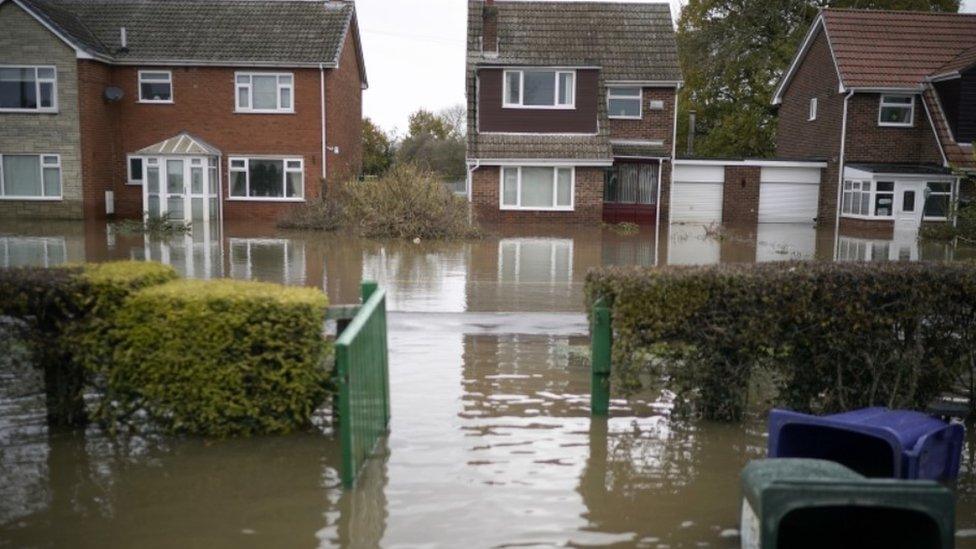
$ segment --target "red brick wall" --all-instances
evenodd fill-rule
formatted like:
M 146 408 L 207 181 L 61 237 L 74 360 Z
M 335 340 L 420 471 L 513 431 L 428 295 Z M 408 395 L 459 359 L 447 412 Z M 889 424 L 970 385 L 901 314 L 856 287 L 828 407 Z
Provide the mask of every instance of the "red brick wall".
M 602 221 L 604 173 L 603 168 L 576 168 L 574 211 L 527 211 L 501 210 L 499 206 L 500 170 L 498 166 L 484 166 L 474 172 L 472 178 L 472 206 L 479 220 L 490 222 L 513 223 L 524 223 L 558 221 L 563 223 L 598 224 Z
M 662 140 L 667 151 L 671 151 L 674 128 L 675 88 L 643 88 L 642 119 L 636 120 L 608 119 L 610 139 L 633 140 Z M 650 110 L 649 105 L 651 100 L 659 100 L 664 101 L 664 110 Z
M 932 163 L 941 165 L 943 161 L 936 137 L 928 118 L 920 96 L 916 96 L 914 114 L 914 125 L 910 127 L 883 127 L 878 125 L 880 102 L 880 94 L 865 94 L 857 93 L 850 98 L 848 110 L 847 142 L 845 152 L 845 163 L 858 162 Z
M 758 213 L 760 193 L 761 167 L 753 166 L 725 166 L 725 182 L 723 188 L 723 205 L 722 220 L 724 225 L 730 226 L 755 227 L 758 222 Z
M 665 226 L 670 222 L 669 215 L 670 196 L 672 180 L 673 164 L 671 161 L 664 161 L 661 165 L 661 187 L 659 213 L 661 221 L 660 224 Z
M 329 147 L 339 146 L 340 151 L 338 155 L 328 151 L 326 163 L 329 183 L 341 181 L 360 176 L 362 164 L 362 87 L 359 62 L 356 52 L 356 45 L 352 30 L 347 34 L 338 68 L 332 71 L 326 71 L 326 81 L 327 143 Z
M 893 220 L 872 220 L 840 217 L 840 231 L 842 235 L 849 236 L 884 238 L 892 238 L 894 230 L 894 224 Z
M 118 179 L 117 163 L 113 160 L 119 156 L 119 133 L 116 129 L 118 120 L 118 110 L 116 106 L 104 101 L 103 90 L 112 83 L 112 68 L 96 61 L 78 60 L 79 125 L 81 148 L 83 209 L 85 218 L 105 218 L 105 191 L 117 188 L 114 184 Z M 116 191 L 116 211 L 119 212 L 119 192 Z

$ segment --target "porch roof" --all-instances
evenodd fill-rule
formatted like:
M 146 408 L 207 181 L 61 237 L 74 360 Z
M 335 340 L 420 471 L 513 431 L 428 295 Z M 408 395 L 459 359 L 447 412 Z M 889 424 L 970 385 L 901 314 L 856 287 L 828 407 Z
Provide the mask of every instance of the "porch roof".
M 184 131 L 170 138 L 136 151 L 133 155 L 146 156 L 217 156 L 221 155 L 221 151 L 203 140 Z
M 932 164 L 914 164 L 892 163 L 847 163 L 844 167 L 874 174 L 916 175 L 952 175 L 951 169 L 943 166 Z

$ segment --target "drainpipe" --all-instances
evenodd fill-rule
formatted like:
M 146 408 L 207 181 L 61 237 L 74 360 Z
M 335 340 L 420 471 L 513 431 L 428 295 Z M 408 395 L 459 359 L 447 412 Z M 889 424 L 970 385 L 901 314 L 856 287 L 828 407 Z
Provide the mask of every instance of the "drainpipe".
M 676 153 L 676 149 L 678 102 L 678 95 L 682 86 L 679 82 L 675 87 L 672 116 L 673 120 L 672 141 L 672 155 L 670 160 L 671 164 L 670 176 L 668 181 L 669 187 L 669 219 L 670 221 L 672 191 L 675 167 Z M 659 171 L 659 179 L 657 196 L 655 228 L 655 266 L 659 266 L 659 254 L 660 238 L 661 216 L 660 217 L 663 179 L 663 174 Z M 663 160 L 658 169 L 663 171 Z
M 476 159 L 473 163 L 468 163 L 467 180 L 466 184 L 467 188 L 467 198 L 469 203 L 472 202 L 473 194 L 473 172 L 480 168 L 480 159 Z
M 839 228 L 842 206 L 842 196 L 843 190 L 847 124 L 849 100 L 855 91 L 851 90 L 844 97 L 841 140 L 838 164 L 838 175 L 837 196 L 835 208 L 835 237 L 834 260 L 836 261 L 839 248 Z
M 321 120 L 321 148 L 322 190 L 325 191 L 327 184 L 326 180 L 327 174 L 327 170 L 326 119 L 326 106 L 325 83 L 325 69 L 323 63 L 319 63 L 320 75 Z M 294 103 L 294 98 L 291 99 Z

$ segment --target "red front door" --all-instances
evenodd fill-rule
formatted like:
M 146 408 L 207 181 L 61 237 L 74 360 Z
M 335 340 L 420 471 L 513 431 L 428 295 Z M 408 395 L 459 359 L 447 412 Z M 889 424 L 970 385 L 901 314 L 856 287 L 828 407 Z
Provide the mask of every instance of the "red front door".
M 642 225 L 651 225 L 656 222 L 656 218 L 659 178 L 659 162 L 617 162 L 606 174 L 604 194 L 603 221 L 607 223 L 632 223 Z

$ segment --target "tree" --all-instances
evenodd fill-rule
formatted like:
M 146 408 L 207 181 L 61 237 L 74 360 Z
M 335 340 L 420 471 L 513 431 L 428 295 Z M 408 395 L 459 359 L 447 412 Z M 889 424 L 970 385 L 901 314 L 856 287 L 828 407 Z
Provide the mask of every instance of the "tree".
M 408 134 L 399 145 L 397 153 L 397 162 L 412 163 L 435 172 L 440 176 L 449 180 L 463 179 L 466 175 L 465 156 L 465 124 L 466 112 L 463 105 L 457 105 L 434 114 L 421 108 L 409 117 Z
M 698 156 L 766 156 L 773 153 L 775 138 L 775 111 L 771 106 L 772 94 L 819 10 L 824 7 L 939 11 L 957 12 L 960 0 L 690 0 L 683 9 L 678 21 L 677 38 L 685 85 L 679 97 L 679 152 L 686 149 L 688 114 L 693 108 L 697 114 L 694 154 Z
M 369 118 L 365 118 L 363 122 L 363 172 L 367 175 L 382 175 L 392 165 L 394 158 L 394 152 L 393 145 L 389 137 Z

